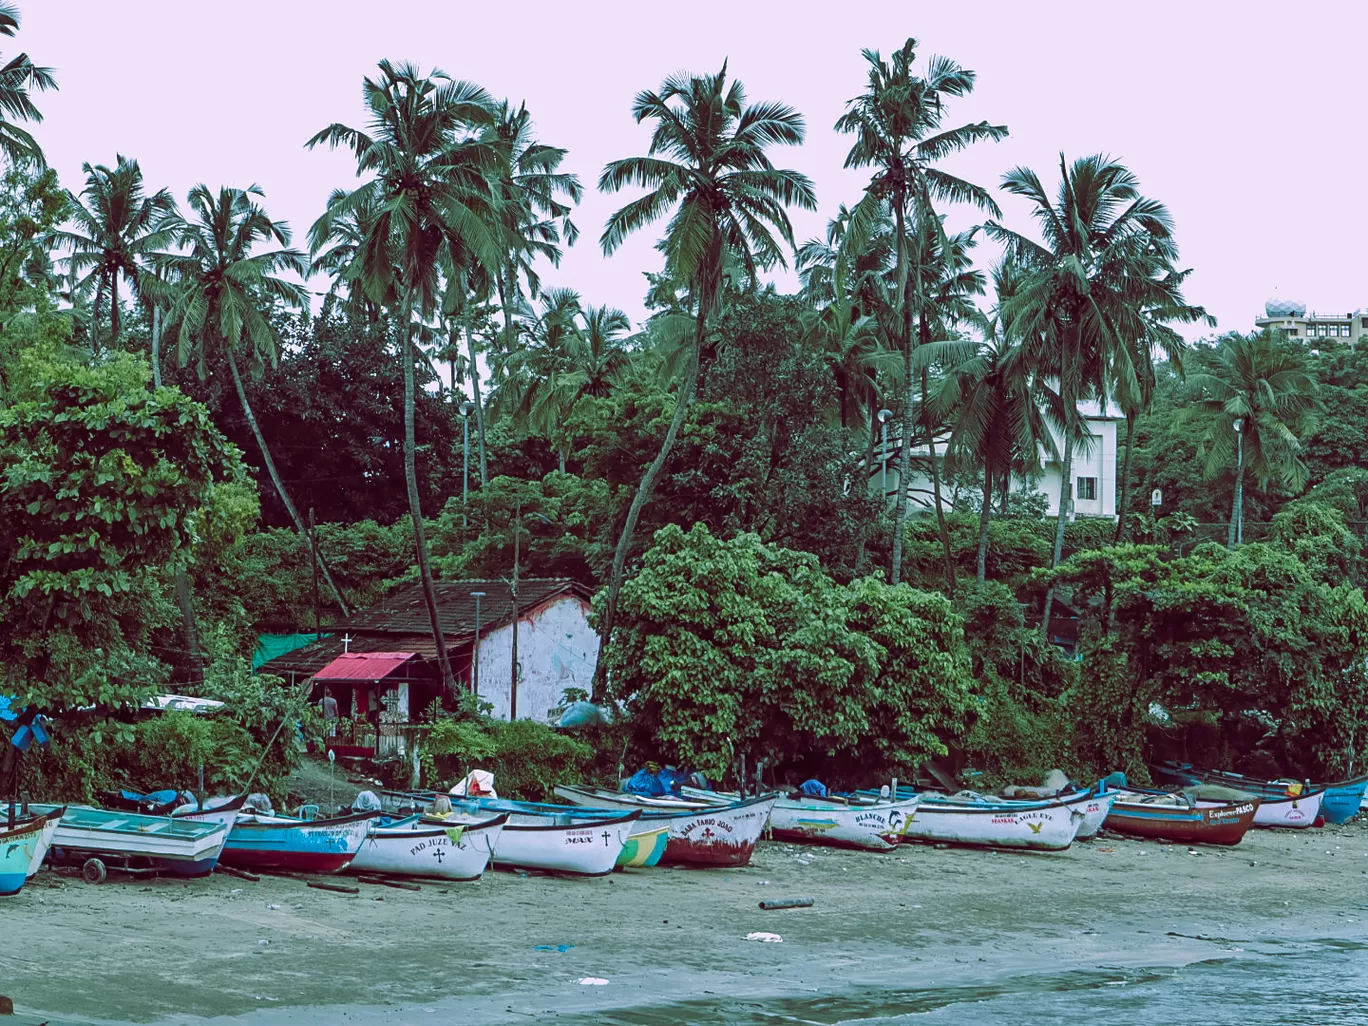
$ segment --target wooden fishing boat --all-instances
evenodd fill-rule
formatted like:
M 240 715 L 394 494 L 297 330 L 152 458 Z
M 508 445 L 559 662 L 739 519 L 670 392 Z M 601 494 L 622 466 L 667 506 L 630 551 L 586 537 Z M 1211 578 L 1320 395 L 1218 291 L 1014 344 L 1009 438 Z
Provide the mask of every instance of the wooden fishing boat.
M 373 819 L 364 840 L 347 869 L 352 872 L 367 872 L 458 881 L 476 880 L 481 876 L 489 862 L 508 817 L 507 813 L 469 821 L 464 818 L 440 819 L 416 815 L 396 820 Z
M 892 800 L 880 797 L 877 793 L 863 792 L 853 797 L 824 797 L 808 796 L 778 797 L 770 815 L 769 832 L 773 839 L 871 851 L 887 851 L 897 847 L 921 799 L 919 794 L 900 795 Z M 683 798 L 718 803 L 737 800 L 737 796 L 685 787 L 681 793 Z
M 92 859 L 111 862 L 122 868 L 169 872 L 185 876 L 202 876 L 212 872 L 223 849 L 229 830 L 221 823 L 189 821 L 168 816 L 148 816 L 129 812 L 74 806 L 67 807 L 52 837 L 52 847 L 66 863 Z M 51 805 L 29 805 L 31 812 L 41 815 L 58 808 Z M 104 879 L 102 868 L 92 879 Z
M 1071 845 L 1084 819 L 1084 813 L 1066 800 L 1017 801 L 995 800 L 970 801 L 923 794 L 922 800 L 904 833 L 904 839 L 965 846 L 1050 851 L 1065 850 Z
M 1185 763 L 1167 762 L 1150 767 L 1156 779 L 1183 787 L 1207 784 L 1230 788 L 1249 793 L 1263 799 L 1256 821 L 1256 826 L 1304 828 L 1313 824 L 1318 815 L 1332 823 L 1343 823 L 1357 815 L 1368 791 L 1368 775 L 1326 783 L 1309 783 L 1290 780 L 1266 780 L 1226 771 L 1200 769 Z M 1322 794 L 1314 815 L 1306 815 L 1317 793 Z M 1290 799 L 1294 801 L 1293 805 L 1276 806 Z
M 175 818 L 193 821 L 221 823 L 227 825 L 231 832 L 247 801 L 247 795 L 243 794 L 223 799 L 212 799 L 205 803 L 192 806 L 183 804 L 171 813 Z
M 1100 783 L 1090 788 L 1083 788 L 1041 799 L 1007 798 L 991 795 L 981 795 L 963 792 L 957 795 L 949 796 L 931 792 L 925 793 L 924 797 L 931 802 L 956 802 L 1028 809 L 1036 807 L 1042 802 L 1062 802 L 1071 811 L 1081 815 L 1073 841 L 1088 841 L 1094 839 L 1101 829 L 1116 794 L 1115 790 L 1110 792 Z M 899 787 L 898 793 L 900 797 L 918 793 L 910 789 Z M 879 792 L 861 792 L 873 795 Z
M 1234 796 L 1245 795 L 1258 802 L 1253 822 L 1255 827 L 1270 828 L 1305 829 L 1314 826 L 1320 813 L 1324 790 L 1307 791 L 1297 796 L 1264 797 L 1241 789 L 1228 788 L 1223 785 L 1198 785 L 1193 791 L 1196 805 L 1201 808 L 1217 808 L 1229 803 L 1245 800 Z M 1202 797 L 1203 788 L 1217 788 L 1225 797 Z
M 252 814 L 238 816 L 223 848 L 222 860 L 225 865 L 248 869 L 276 869 L 303 872 L 338 872 L 349 865 L 365 840 L 371 820 L 380 815 L 374 811 L 314 820 Z
M 572 812 L 546 813 L 527 811 L 509 813 L 494 850 L 493 859 L 496 865 L 584 876 L 601 876 L 612 872 L 625 848 L 634 826 L 641 815 L 640 811 L 616 812 L 597 810 L 577 810 Z M 481 811 L 480 803 L 474 802 L 467 806 L 460 802 L 461 807 L 473 812 Z
M 47 853 L 50 843 L 65 810 L 60 808 L 17 823 L 13 828 L 0 827 L 0 896 L 11 896 L 19 893 L 26 881 L 38 871 Z
M 617 868 L 647 868 L 657 866 L 665 854 L 669 839 L 669 823 L 654 817 L 647 819 L 645 814 L 636 823 L 616 864 Z
M 1108 830 L 1143 838 L 1168 840 L 1181 843 L 1238 844 L 1253 825 L 1260 800 L 1256 798 L 1249 801 L 1199 807 L 1183 795 L 1146 793 L 1131 790 L 1120 794 L 1114 802 L 1105 823 Z
M 770 794 L 722 805 L 715 805 L 675 800 L 678 812 L 652 805 L 648 814 L 639 806 L 632 806 L 631 800 L 640 797 L 590 788 L 557 786 L 554 793 L 575 805 L 601 808 L 601 797 L 607 796 L 620 803 L 617 807 L 634 807 L 646 817 L 668 816 L 669 838 L 661 863 L 738 866 L 748 864 L 769 820 L 778 795 Z

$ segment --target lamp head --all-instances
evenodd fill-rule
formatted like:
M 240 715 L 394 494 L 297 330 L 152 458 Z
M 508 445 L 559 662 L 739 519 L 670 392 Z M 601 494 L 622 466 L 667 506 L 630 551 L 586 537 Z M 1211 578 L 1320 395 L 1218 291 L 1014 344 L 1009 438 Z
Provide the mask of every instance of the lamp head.
M 468 418 L 475 409 L 475 405 L 471 400 L 466 400 L 459 404 L 458 408 L 461 415 L 464 417 Z
M 894 416 L 893 411 L 885 408 L 878 411 L 877 418 L 880 424 L 885 424 Z

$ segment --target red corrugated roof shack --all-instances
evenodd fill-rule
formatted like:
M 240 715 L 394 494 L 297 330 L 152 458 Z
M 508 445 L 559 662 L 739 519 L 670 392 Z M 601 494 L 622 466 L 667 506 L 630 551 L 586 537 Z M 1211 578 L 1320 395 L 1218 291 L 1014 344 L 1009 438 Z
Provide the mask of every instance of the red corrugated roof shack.
M 345 652 L 314 674 L 315 690 L 321 695 L 330 695 L 337 701 L 339 718 L 347 724 L 340 738 L 329 738 L 327 746 L 344 755 L 374 755 L 387 724 L 402 724 L 410 721 L 410 705 L 415 688 L 431 690 L 432 681 L 425 677 L 411 678 L 409 664 L 416 658 L 412 652 Z
M 399 657 L 397 667 L 376 681 L 407 684 L 407 719 L 416 720 L 441 693 L 430 621 L 420 586 L 415 583 L 346 618 L 324 626 L 330 636 L 267 661 L 258 669 L 289 681 L 315 677 L 314 702 L 322 698 L 322 672 L 377 673 L 383 663 L 346 663 L 334 671 L 334 663 L 343 656 L 382 660 Z M 518 701 L 515 715 L 545 719 L 568 687 L 588 689 L 597 657 L 598 638 L 588 624 L 589 590 L 570 579 L 525 579 L 519 582 L 517 608 L 520 628 Z M 510 699 L 511 660 L 510 637 L 514 605 L 509 583 L 501 580 L 435 580 L 439 620 L 457 681 L 467 691 L 475 688 L 475 652 L 479 651 L 479 695 L 495 706 L 495 715 L 507 716 L 514 713 Z M 372 689 L 351 687 L 341 679 L 338 686 L 366 695 Z M 476 592 L 480 593 L 478 647 L 476 643 Z M 383 698 L 385 686 L 373 690 Z M 343 693 L 333 693 L 341 705 Z

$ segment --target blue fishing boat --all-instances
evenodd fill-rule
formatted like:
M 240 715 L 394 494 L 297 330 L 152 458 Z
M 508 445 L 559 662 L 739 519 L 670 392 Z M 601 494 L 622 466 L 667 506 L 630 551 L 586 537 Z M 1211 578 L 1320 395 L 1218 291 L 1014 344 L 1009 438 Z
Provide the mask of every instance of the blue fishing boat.
M 19 893 L 27 879 L 37 871 L 47 852 L 51 837 L 61 819 L 64 809 L 58 809 L 41 816 L 17 823 L 12 829 L 0 829 L 0 896 L 9 896 Z
M 380 813 L 372 811 L 325 819 L 311 820 L 253 814 L 238 817 L 229 834 L 222 855 L 223 864 L 246 869 L 270 869 L 330 873 L 339 872 L 350 864 L 365 840 L 371 823 Z

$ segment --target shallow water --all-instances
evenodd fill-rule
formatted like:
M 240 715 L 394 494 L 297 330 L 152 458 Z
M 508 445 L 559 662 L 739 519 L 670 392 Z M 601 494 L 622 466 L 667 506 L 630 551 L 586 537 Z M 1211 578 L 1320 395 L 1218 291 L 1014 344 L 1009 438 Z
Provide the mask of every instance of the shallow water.
M 594 1022 L 611 1026 L 722 1026 L 726 1024 L 841 1026 L 1068 1026 L 1106 1022 L 1137 1026 L 1355 1026 L 1368 1023 L 1368 945 L 1355 941 L 1325 940 L 1299 943 L 1284 951 L 1266 941 L 1260 954 L 1240 951 L 1180 968 L 1104 968 L 1013 977 L 993 984 L 882 990 L 863 989 L 836 996 L 815 996 L 809 999 L 689 1001 L 675 1005 L 595 1013 L 592 1017 L 559 1018 L 560 1023 Z

